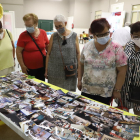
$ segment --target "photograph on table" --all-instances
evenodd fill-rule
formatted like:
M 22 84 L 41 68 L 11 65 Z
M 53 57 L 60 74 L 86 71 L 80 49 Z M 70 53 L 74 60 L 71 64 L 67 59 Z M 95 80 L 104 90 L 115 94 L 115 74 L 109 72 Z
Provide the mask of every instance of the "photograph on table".
M 32 120 L 34 122 L 39 125 L 41 123 L 45 120 L 47 120 L 51 122 L 52 120 L 53 122 L 53 118 L 52 118 L 48 115 L 42 112 L 43 111 L 39 111 L 35 113 L 28 116 L 27 117 L 27 118 Z
M 47 120 L 44 120 L 42 123 L 41 122 L 39 126 L 48 128 L 49 127 L 51 129 L 55 128 L 56 125 L 51 122 Z
M 50 87 L 50 86 L 43 83 L 40 83 L 36 86 L 43 88 L 41 89 L 46 89 Z
M 64 105 L 69 102 L 72 102 L 74 99 L 71 97 L 65 96 L 60 97 L 58 100 L 57 98 L 57 103 L 60 104 Z
M 92 100 L 86 99 L 88 98 L 81 97 L 80 96 L 77 100 L 81 102 L 88 103 L 86 104 L 91 104 Z
M 120 124 L 116 122 L 114 125 L 115 126 L 111 129 L 121 133 L 125 133 L 126 135 L 130 135 L 139 137 L 139 125 L 132 125 L 134 124 L 130 125 L 124 124 Z
M 82 95 L 79 95 L 75 93 L 73 93 L 69 91 L 69 92 L 66 93 L 66 97 L 67 96 L 71 97 L 75 99 L 81 96 Z
M 55 134 L 52 134 L 50 138 L 47 140 L 62 140 L 60 137 Z
M 137 116 L 133 116 L 123 115 L 123 120 L 118 123 L 125 124 L 135 124 L 140 125 L 140 118 Z
M 0 77 L 0 82 L 4 82 L 10 84 L 12 83 L 12 79 L 10 78 L 11 79 L 4 77 Z
M 18 111 L 19 109 L 19 105 L 17 104 L 14 104 L 10 105 L 6 105 L 5 108 L 7 110 Z M 9 111 L 9 113 L 10 113 L 10 112 Z
M 19 110 L 16 114 L 16 115 L 21 121 L 22 122 L 27 121 L 28 120 L 24 114 L 20 111 Z
M 19 89 L 23 88 L 23 82 L 20 80 L 17 80 L 13 81 L 13 85 L 14 83 Z
M 124 120 L 123 119 L 123 118 L 122 114 L 108 111 L 105 111 L 104 113 L 103 111 L 101 115 L 105 117 L 109 118 L 117 122 L 120 121 Z
M 33 98 L 38 94 L 32 91 L 28 91 L 30 92 L 26 92 L 24 96 L 26 98 Z
M 72 123 L 80 125 L 88 126 L 92 123 L 90 121 L 83 119 L 82 118 L 75 115 L 72 115 L 71 118 L 68 119 L 69 122 Z
M 32 114 L 38 110 L 32 110 L 32 106 L 31 105 L 27 105 L 25 108 L 21 109 L 21 112 L 26 116 L 30 116 L 28 115 Z
M 52 123 L 56 125 L 54 126 L 57 126 L 61 128 L 68 129 L 69 129 L 71 125 L 72 124 L 68 122 L 68 121 L 56 116 L 55 116 L 51 122 Z
M 56 91 L 52 94 L 50 94 L 51 97 L 57 99 L 61 98 L 59 97 L 65 96 L 65 94 L 62 90 L 58 90 Z
M 31 79 L 29 79 L 24 82 L 31 86 L 37 86 L 39 83 L 36 82 Z
M 119 138 L 115 138 L 108 136 L 104 134 L 101 139 L 102 140 L 121 140 Z
M 3 96 L 12 97 L 16 98 L 17 99 L 24 97 L 24 94 L 21 93 L 15 90 L 10 90 L 6 92 Z
M 42 128 L 36 125 L 34 125 L 33 128 L 32 127 L 29 131 L 29 135 L 35 140 L 47 140 L 51 135 L 52 134 L 46 131 Z
M 134 138 L 134 136 L 132 135 L 130 135 L 123 133 L 112 130 L 109 135 L 109 136 L 123 140 L 133 140 Z

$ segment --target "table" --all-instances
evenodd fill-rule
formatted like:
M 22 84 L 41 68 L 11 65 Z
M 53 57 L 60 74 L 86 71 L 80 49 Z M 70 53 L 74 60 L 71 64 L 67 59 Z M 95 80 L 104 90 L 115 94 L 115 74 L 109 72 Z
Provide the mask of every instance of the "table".
M 31 140 L 31 138 L 27 137 L 17 125 L 4 115 L 1 113 L 0 114 L 0 119 L 8 126 L 13 130 L 24 139 L 27 140 Z M 67 93 L 68 91 L 64 89 L 58 87 L 50 84 L 48 83 L 43 82 L 43 83 L 48 85 L 52 88 L 56 90 L 60 89 L 64 92 Z M 130 114 L 130 113 L 124 111 L 124 115 L 129 115 L 134 116 L 134 114 Z M 135 137 L 134 140 L 140 140 L 140 137 Z M 33 80 L 37 82 L 41 82 L 43 81 L 37 80 L 39 79 L 35 79 Z

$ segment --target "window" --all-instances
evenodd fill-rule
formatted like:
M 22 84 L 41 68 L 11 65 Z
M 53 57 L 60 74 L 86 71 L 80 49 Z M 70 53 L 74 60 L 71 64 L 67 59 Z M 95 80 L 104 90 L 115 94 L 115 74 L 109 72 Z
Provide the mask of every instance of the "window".
M 140 21 L 140 4 L 138 5 L 133 5 L 132 8 L 132 17 L 131 22 L 134 23 L 138 21 Z
M 95 11 L 95 19 L 97 19 L 101 18 L 102 12 L 103 11 Z

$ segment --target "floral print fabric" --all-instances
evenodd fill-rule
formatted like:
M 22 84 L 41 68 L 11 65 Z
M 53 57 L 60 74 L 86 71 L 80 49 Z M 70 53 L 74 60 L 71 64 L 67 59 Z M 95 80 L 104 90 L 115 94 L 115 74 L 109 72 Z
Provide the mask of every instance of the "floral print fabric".
M 111 41 L 108 45 L 103 51 L 99 52 L 97 50 L 94 43 L 94 40 L 88 42 L 84 47 L 81 54 L 81 63 L 85 64 L 84 65 L 83 83 L 82 86 L 82 92 L 89 94 L 98 95 L 104 97 L 111 97 L 112 95 L 113 89 L 116 83 L 116 67 L 120 67 L 126 65 L 127 65 L 127 58 L 124 52 L 123 47 L 118 44 L 119 43 L 113 42 Z

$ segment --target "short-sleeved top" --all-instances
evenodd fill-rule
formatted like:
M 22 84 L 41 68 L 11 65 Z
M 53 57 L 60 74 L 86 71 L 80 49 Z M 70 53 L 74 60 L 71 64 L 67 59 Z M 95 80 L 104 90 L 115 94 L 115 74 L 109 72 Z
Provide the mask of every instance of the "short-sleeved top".
M 103 51 L 99 52 L 97 50 L 94 43 L 94 40 L 93 40 L 89 42 L 84 46 L 84 47 L 81 54 L 81 60 L 80 60 L 84 65 L 83 83 L 82 86 L 82 92 L 89 94 L 102 96 L 103 97 L 111 97 L 112 95 L 113 89 L 116 83 L 116 67 L 120 67 L 126 65 L 127 65 L 127 58 L 123 50 L 123 47 L 118 44 L 119 43 L 113 42 L 111 41 Z
M 35 69 L 42 68 L 43 66 L 43 58 L 40 51 L 39 50 L 35 44 L 32 40 L 30 36 L 28 35 L 27 31 L 25 31 L 21 33 L 18 40 L 17 45 L 19 47 L 20 47 L 24 48 L 23 53 L 23 58 L 24 64 L 25 64 L 27 68 L 31 69 Z M 48 41 L 47 35 L 45 31 L 41 29 L 39 29 L 40 31 L 40 33 L 38 37 L 36 38 L 34 37 L 35 40 L 38 45 L 42 51 L 43 54 L 46 55 L 45 46 L 49 44 L 49 39 Z
M 4 30 L 5 34 L 4 38 L 0 40 L 0 70 L 5 70 L 3 69 L 9 68 L 13 66 L 14 66 L 13 50 L 13 48 L 11 40 L 13 41 L 12 35 L 10 31 L 8 31 L 8 32 L 10 36 L 10 38 L 8 35 L 6 31 L 7 30 Z

